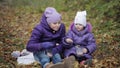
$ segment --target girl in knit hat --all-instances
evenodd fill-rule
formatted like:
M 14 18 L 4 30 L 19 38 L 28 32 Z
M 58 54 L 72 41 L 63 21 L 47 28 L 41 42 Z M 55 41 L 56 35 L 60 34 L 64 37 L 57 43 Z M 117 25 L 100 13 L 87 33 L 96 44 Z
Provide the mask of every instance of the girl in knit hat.
M 33 29 L 32 34 L 29 41 L 28 42 L 27 46 L 26 47 L 27 50 L 31 52 L 33 52 L 33 54 L 36 60 L 39 61 L 39 62 L 42 66 L 42 68 L 55 68 L 55 66 L 57 66 L 57 68 L 62 68 L 59 66 L 63 66 L 61 64 L 62 60 L 60 54 L 59 54 L 62 49 L 61 39 L 62 41 L 62 39 L 65 35 L 65 27 L 63 23 L 61 21 L 61 15 L 57 12 L 55 8 L 49 7 L 47 8 L 46 8 L 42 16 L 42 18 L 39 24 Z M 50 62 L 52 59 L 52 63 L 55 64 L 57 65 L 51 65 L 50 66 Z
M 65 48 L 66 48 L 64 53 L 65 57 L 70 57 L 65 60 L 66 65 L 68 65 L 68 68 L 73 68 L 73 66 L 71 66 L 73 63 L 72 64 L 73 60 L 77 59 L 80 63 L 88 59 L 91 59 L 92 58 L 91 54 L 96 50 L 96 45 L 94 37 L 91 31 L 90 32 L 90 27 L 89 29 L 90 25 L 88 23 L 87 25 L 86 18 L 86 11 L 80 11 L 82 12 L 77 12 L 76 16 L 75 17 L 73 25 L 68 32 L 66 36 L 65 38 L 64 36 L 63 43 Z

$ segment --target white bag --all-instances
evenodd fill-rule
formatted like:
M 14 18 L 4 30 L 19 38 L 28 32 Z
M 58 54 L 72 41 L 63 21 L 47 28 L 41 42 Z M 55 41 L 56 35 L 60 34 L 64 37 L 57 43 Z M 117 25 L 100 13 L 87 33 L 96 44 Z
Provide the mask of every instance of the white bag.
M 30 53 L 30 54 L 23 56 L 18 57 L 17 60 L 18 64 L 22 64 L 26 65 L 33 64 L 31 63 L 35 62 L 35 60 L 33 54 L 34 53 Z

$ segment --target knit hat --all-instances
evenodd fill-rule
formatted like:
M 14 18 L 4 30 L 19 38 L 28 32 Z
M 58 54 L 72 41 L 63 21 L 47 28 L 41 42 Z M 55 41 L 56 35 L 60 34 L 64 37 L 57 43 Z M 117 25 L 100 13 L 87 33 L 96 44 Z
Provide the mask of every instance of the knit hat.
M 46 9 L 44 13 L 47 18 L 46 21 L 47 19 L 48 24 L 52 23 L 56 23 L 60 21 L 61 19 L 61 15 L 57 12 L 55 8 L 51 7 L 50 7 L 46 8 Z
M 76 16 L 75 17 L 74 23 L 77 24 L 81 24 L 85 27 L 87 23 L 86 22 L 86 11 L 80 11 L 82 12 L 77 12 Z

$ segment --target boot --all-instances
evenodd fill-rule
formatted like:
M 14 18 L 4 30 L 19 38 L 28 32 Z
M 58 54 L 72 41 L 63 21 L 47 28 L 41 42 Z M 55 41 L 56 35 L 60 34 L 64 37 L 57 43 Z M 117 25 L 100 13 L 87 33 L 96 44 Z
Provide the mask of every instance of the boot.
M 68 68 L 74 68 L 75 58 L 74 56 L 69 56 L 71 57 L 66 58 L 64 62 L 65 66 L 63 67 Z

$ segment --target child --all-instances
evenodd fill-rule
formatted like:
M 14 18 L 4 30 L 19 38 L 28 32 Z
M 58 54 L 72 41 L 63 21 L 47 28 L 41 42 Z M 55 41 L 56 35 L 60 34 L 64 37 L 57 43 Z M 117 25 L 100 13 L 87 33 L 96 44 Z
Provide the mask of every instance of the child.
M 70 63 L 71 61 L 69 60 L 73 60 L 72 61 L 76 58 L 80 63 L 88 59 L 91 59 L 92 58 L 91 54 L 96 50 L 96 45 L 94 37 L 89 28 L 89 26 L 86 21 L 86 11 L 81 11 L 83 12 L 77 12 L 76 17 L 75 15 L 75 19 L 73 25 L 68 32 L 66 36 L 63 40 L 64 47 L 66 48 L 64 53 L 65 57 L 69 57 L 67 60 L 66 65 L 69 64 L 69 66 L 69 67 L 67 68 L 72 68 L 72 66 L 70 66 L 71 65 Z M 74 55 L 75 57 L 75 58 L 73 57 Z M 70 57 L 68 56 L 72 56 Z
M 50 61 L 51 59 L 53 63 L 55 64 L 59 63 L 57 64 L 59 65 L 58 68 L 60 68 L 59 66 L 62 66 L 60 64 L 62 61 L 61 57 L 59 53 L 59 51 L 63 50 L 60 48 L 62 48 L 61 41 L 62 39 L 65 35 L 65 27 L 63 23 L 61 21 L 61 15 L 56 11 L 57 10 L 51 7 L 48 7 L 43 14 L 40 24 L 37 25 L 32 32 L 32 34 L 30 40 L 28 42 L 26 49 L 31 52 L 33 52 L 35 59 L 39 61 L 42 66 L 42 68 L 52 68 L 52 65 L 50 65 Z M 54 64 L 53 67 L 54 68 Z

